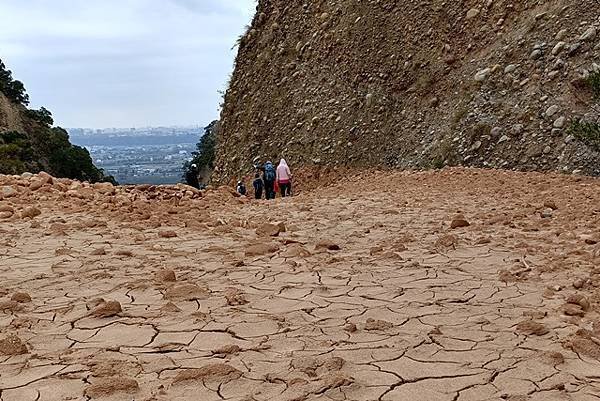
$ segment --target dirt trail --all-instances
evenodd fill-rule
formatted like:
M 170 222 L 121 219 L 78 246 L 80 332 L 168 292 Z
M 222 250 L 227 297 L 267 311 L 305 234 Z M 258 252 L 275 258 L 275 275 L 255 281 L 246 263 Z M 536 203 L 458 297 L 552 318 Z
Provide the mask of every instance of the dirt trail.
M 339 185 L 269 204 L 239 199 L 224 189 L 198 194 L 184 189 L 87 187 L 63 180 L 37 184 L 38 177 L 23 179 L 0 177 L 0 270 L 2 277 L 0 292 L 0 401 L 98 400 L 362 400 L 596 400 L 600 395 L 600 181 L 586 178 L 473 170 L 450 170 L 425 173 L 362 174 L 348 177 Z

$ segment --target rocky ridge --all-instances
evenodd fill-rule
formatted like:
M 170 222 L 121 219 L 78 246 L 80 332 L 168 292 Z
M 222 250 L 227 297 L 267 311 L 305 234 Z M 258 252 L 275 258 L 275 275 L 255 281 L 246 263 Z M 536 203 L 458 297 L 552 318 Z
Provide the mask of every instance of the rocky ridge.
M 571 124 L 579 119 L 598 123 L 599 108 L 584 79 L 600 70 L 600 9 L 597 0 L 507 1 L 503 0 L 419 1 L 337 0 L 302 2 L 260 0 L 250 30 L 240 40 L 236 66 L 222 111 L 215 177 L 218 182 L 247 172 L 254 157 L 275 158 L 284 155 L 294 166 L 385 166 L 397 168 L 439 167 L 445 165 L 479 166 L 523 170 L 551 170 L 600 174 L 599 150 L 579 140 L 570 131 Z

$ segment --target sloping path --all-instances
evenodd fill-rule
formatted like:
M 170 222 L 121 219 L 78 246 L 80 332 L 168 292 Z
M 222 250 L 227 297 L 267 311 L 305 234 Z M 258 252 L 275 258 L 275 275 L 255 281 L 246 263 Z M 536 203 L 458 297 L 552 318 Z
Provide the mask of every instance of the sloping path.
M 599 181 L 566 177 L 460 170 L 437 173 L 370 175 L 348 178 L 344 185 L 270 204 L 243 201 L 222 190 L 208 193 L 201 199 L 148 200 L 146 191 L 119 191 L 111 196 L 94 192 L 84 201 L 49 184 L 43 195 L 13 183 L 21 194 L 0 201 L 14 209 L 15 215 L 0 222 L 0 270 L 2 277 L 0 307 L 0 401 L 103 399 L 108 400 L 430 400 L 594 400 L 600 397 L 600 322 L 598 314 L 600 275 L 600 188 Z M 20 218 L 20 214 L 34 204 L 42 214 L 33 218 Z

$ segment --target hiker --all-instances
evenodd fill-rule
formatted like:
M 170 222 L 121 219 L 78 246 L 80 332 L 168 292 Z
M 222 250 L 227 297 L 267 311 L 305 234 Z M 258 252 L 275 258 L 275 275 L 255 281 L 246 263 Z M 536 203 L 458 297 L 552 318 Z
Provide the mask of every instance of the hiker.
M 282 158 L 277 168 L 277 173 L 276 171 L 277 178 L 277 182 L 281 192 L 281 196 L 284 197 L 291 196 L 291 183 L 292 175 L 290 171 L 289 167 L 284 159 Z
M 245 196 L 247 193 L 246 187 L 245 186 L 243 182 L 244 181 L 238 181 L 237 187 L 236 189 L 238 193 L 242 196 Z
M 267 161 L 264 166 L 263 178 L 266 195 L 267 200 L 275 199 L 275 192 L 274 188 L 277 175 L 275 167 L 271 161 Z
M 255 193 L 255 199 L 259 200 L 263 198 L 262 197 L 264 186 L 263 180 L 260 175 L 261 174 L 257 172 L 255 175 L 255 180 L 253 181 L 253 185 Z
M 197 189 L 200 189 L 200 185 L 198 177 L 198 169 L 196 164 L 191 164 L 189 168 L 187 170 L 185 174 L 185 179 L 188 185 L 189 185 Z

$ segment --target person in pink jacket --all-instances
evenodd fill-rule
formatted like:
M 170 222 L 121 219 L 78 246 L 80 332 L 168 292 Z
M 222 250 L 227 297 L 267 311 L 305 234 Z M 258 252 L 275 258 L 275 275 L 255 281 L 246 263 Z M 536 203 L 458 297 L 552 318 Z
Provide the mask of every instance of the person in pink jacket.
M 281 197 L 291 196 L 291 185 L 292 175 L 288 166 L 285 160 L 281 159 L 276 171 L 277 181 L 279 187 L 281 191 Z

